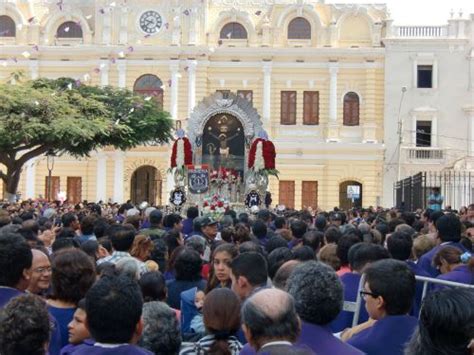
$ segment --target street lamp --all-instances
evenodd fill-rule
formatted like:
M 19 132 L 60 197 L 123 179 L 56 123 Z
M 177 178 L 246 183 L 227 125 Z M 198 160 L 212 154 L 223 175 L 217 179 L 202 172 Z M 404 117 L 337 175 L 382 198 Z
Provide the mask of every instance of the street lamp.
M 54 165 L 56 155 L 53 149 L 49 149 L 46 153 L 48 174 L 48 192 L 47 197 L 48 201 L 51 201 L 52 199 L 52 172 Z

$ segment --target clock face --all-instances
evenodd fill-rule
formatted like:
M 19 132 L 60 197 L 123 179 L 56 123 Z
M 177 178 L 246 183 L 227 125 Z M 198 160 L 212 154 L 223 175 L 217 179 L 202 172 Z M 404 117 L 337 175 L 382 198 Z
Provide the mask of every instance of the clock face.
M 148 34 L 153 34 L 158 33 L 161 29 L 163 24 L 163 20 L 161 16 L 158 12 L 151 10 L 145 12 L 140 16 L 139 23 L 140 27 L 142 31 Z

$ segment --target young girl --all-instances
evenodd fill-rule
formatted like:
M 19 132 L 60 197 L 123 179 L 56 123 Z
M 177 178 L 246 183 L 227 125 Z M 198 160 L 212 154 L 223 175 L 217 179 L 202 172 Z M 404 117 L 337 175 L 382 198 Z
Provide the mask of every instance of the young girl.
M 209 281 L 207 285 L 206 294 L 210 292 L 213 288 L 230 288 L 231 284 L 230 272 L 230 264 L 233 259 L 238 255 L 238 251 L 235 245 L 228 243 L 224 243 L 215 248 L 211 258 L 211 268 L 209 277 Z

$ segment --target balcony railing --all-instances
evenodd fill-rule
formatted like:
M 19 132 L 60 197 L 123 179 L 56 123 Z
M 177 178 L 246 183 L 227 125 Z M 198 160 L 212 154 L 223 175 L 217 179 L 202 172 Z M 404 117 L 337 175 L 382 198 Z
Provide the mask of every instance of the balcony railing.
M 396 32 L 397 37 L 414 38 L 426 38 L 447 37 L 447 26 L 397 26 L 395 34 Z
M 434 160 L 438 161 L 443 160 L 445 156 L 444 149 L 439 148 L 425 147 L 412 147 L 408 148 L 404 148 L 407 152 L 406 157 L 408 160 L 429 161 L 434 161 Z

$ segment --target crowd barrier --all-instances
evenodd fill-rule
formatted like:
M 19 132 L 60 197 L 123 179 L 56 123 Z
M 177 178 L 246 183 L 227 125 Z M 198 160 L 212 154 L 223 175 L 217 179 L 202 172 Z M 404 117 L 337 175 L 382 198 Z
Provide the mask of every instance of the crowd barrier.
M 422 282 L 423 284 L 422 301 L 426 295 L 428 291 L 428 284 L 436 284 L 450 287 L 454 287 L 467 288 L 474 289 L 474 285 L 459 283 L 432 278 L 420 276 L 415 276 L 417 282 Z M 362 299 L 358 291 L 357 297 L 355 302 L 344 301 L 343 310 L 354 313 L 352 325 L 353 326 L 359 325 L 358 324 L 359 317 L 362 304 Z M 358 290 L 362 290 L 365 282 L 365 275 L 362 275 L 359 283 Z

